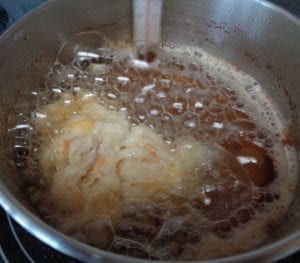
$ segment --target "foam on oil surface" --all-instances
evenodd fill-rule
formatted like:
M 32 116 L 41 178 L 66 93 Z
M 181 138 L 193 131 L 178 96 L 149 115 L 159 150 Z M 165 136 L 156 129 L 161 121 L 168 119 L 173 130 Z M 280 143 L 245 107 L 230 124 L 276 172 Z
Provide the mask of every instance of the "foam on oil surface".
M 261 86 L 250 76 L 237 70 L 232 66 L 206 53 L 202 50 L 189 47 L 177 47 L 167 42 L 163 50 L 158 50 L 157 57 L 150 65 L 136 59 L 132 49 L 124 46 L 120 49 L 110 45 L 100 34 L 88 33 L 76 36 L 62 47 L 57 62 L 46 77 L 47 91 L 33 91 L 33 104 L 36 109 L 29 111 L 25 108 L 18 115 L 18 123 L 8 132 L 13 138 L 15 159 L 20 171 L 20 179 L 28 197 L 37 207 L 42 218 L 62 231 L 82 241 L 109 251 L 142 258 L 179 260 L 206 259 L 235 254 L 255 246 L 265 240 L 282 221 L 292 199 L 296 177 L 296 161 L 293 147 L 284 145 L 280 142 L 279 137 L 283 128 L 278 108 L 272 102 Z M 40 174 L 39 151 L 44 142 L 40 135 L 41 131 L 35 128 L 34 122 L 42 119 L 47 123 L 47 107 L 62 98 L 69 104 L 75 94 L 84 89 L 88 91 L 91 96 L 95 96 L 99 105 L 115 112 L 125 112 L 132 127 L 142 124 L 150 128 L 163 139 L 172 152 L 177 152 L 176 138 L 189 136 L 210 146 L 213 152 L 223 152 L 224 159 L 215 158 L 214 163 L 215 170 L 205 175 L 205 181 L 193 188 L 189 195 L 183 196 L 174 188 L 172 192 L 163 193 L 143 202 L 126 203 L 119 211 L 117 216 L 113 218 L 108 214 L 100 214 L 86 222 L 77 225 L 73 222 L 69 212 L 58 208 L 57 204 L 48 198 L 50 181 L 48 177 Z M 263 170 L 255 161 L 271 166 L 270 170 Z M 71 94 L 69 98 L 61 96 L 67 92 Z M 53 129 L 54 136 L 62 131 Z M 254 172 L 260 169 L 260 177 Z M 101 41 L 101 47 L 95 47 Z

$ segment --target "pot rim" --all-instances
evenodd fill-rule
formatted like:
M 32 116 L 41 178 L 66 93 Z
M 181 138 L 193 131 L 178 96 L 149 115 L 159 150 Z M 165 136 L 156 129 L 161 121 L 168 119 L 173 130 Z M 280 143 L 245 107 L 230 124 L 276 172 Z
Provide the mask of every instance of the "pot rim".
M 11 217 L 27 231 L 35 237 L 56 250 L 67 255 L 86 262 L 97 262 L 104 259 L 116 260 L 116 262 L 153 262 L 152 260 L 138 259 L 117 254 L 105 251 L 80 242 L 68 236 L 63 234 L 44 222 L 26 208 L 3 184 L 0 178 L 0 204 L 6 212 Z M 256 261 L 261 262 L 278 260 L 295 252 L 300 248 L 300 230 L 295 232 L 270 244 L 265 245 L 237 255 L 223 258 L 200 261 L 181 261 L 184 262 L 207 262 L 211 263 L 224 262 L 251 262 Z M 31 19 L 35 16 L 42 13 L 53 6 L 58 2 L 58 0 L 49 0 L 29 12 L 11 26 L 0 38 L 0 48 L 6 39 L 13 36 L 18 30 L 18 26 Z M 276 13 L 286 17 L 300 28 L 300 19 L 288 11 L 266 0 L 251 0 L 258 4 L 262 5 Z M 158 261 L 167 263 L 172 261 Z

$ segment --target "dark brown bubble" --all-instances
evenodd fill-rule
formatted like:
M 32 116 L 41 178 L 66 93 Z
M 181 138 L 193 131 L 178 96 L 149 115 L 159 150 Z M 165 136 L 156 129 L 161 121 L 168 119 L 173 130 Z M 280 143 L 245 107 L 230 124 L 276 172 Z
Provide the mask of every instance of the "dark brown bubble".
M 256 127 L 256 124 L 254 122 L 247 120 L 237 120 L 239 121 L 235 121 L 231 123 L 234 126 L 238 128 L 242 131 L 254 131 Z
M 237 117 L 234 111 L 234 110 L 231 109 L 227 107 L 225 107 L 224 110 L 225 117 L 228 122 L 230 122 L 236 119 Z
M 248 172 L 249 177 L 255 186 L 262 187 L 266 186 L 272 182 L 275 178 L 276 174 L 272 158 L 270 156 L 263 148 L 252 143 L 248 142 L 242 140 L 237 143 L 239 144 L 231 145 L 225 144 L 224 147 L 230 152 L 235 155 L 241 164 Z
M 236 218 L 238 222 L 243 223 L 245 223 L 249 221 L 251 217 L 251 215 L 248 209 L 241 209 L 235 213 L 235 218 Z
M 229 233 L 232 229 L 231 224 L 226 220 L 222 221 L 221 221 L 215 224 L 213 229 L 213 233 L 217 236 L 223 239 L 224 239 L 228 238 L 229 234 Z

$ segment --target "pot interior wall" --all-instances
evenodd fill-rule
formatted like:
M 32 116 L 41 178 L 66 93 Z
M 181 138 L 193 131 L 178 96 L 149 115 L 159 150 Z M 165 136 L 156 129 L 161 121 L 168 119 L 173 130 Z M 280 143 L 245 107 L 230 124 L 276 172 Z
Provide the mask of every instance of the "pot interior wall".
M 270 95 L 279 106 L 286 125 L 292 133 L 298 148 L 300 144 L 300 133 L 296 134 L 295 131 L 299 125 L 300 105 L 300 23 L 293 18 L 287 16 L 280 10 L 275 12 L 258 1 L 210 0 L 199 1 L 195 0 L 180 1 L 176 0 L 166 0 L 164 6 L 164 12 L 162 30 L 162 44 L 170 42 L 185 46 L 200 46 L 205 50 L 231 63 L 255 78 Z M 51 2 L 37 11 L 23 19 L 0 40 L 0 99 L 1 111 L 0 118 L 2 124 L 0 128 L 1 140 L 1 153 L 0 178 L 3 184 L 14 193 L 19 200 L 23 200 L 16 184 L 16 171 L 10 159 L 11 154 L 8 150 L 7 133 L 7 129 L 13 128 L 17 117 L 16 112 L 19 106 L 26 101 L 30 100 L 30 92 L 41 88 L 43 76 L 54 61 L 59 48 L 66 40 L 78 32 L 94 30 L 99 31 L 113 41 L 122 41 L 130 43 L 132 38 L 132 10 L 131 1 L 106 0 L 79 0 L 75 2 L 71 0 Z M 296 201 L 291 208 L 291 214 L 284 230 L 280 232 L 276 238 L 284 237 L 293 232 L 300 230 L 300 215 L 293 213 L 299 210 L 300 204 Z M 300 192 L 298 187 L 297 198 Z

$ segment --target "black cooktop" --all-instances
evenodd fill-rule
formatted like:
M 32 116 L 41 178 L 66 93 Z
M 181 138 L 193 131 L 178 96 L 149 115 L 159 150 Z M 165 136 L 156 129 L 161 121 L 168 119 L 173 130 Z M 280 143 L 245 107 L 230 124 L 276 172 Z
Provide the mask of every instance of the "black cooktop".
M 0 208 L 0 263 L 38 262 L 49 263 L 63 262 L 70 263 L 76 263 L 77 261 L 54 250 L 41 242 L 35 238 L 16 223 Z M 29 11 L 46 0 L 0 0 L 0 35 L 12 24 Z M 280 5 L 300 17 L 300 0 L 271 0 L 276 4 Z M 280 263 L 296 263 L 300 262 L 300 252 L 299 252 L 291 256 L 280 261 Z

